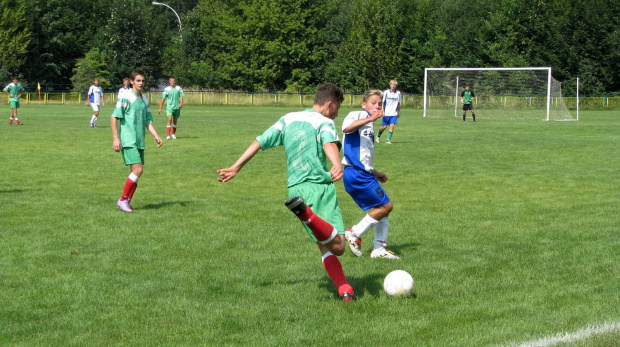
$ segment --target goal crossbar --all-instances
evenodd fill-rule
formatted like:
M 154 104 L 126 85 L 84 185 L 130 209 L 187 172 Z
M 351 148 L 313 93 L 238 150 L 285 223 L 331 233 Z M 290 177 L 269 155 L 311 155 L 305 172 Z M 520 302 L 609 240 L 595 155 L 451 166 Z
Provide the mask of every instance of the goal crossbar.
M 547 87 L 546 110 L 546 120 L 548 121 L 550 118 L 551 94 L 552 76 L 551 71 L 551 67 L 505 67 L 483 68 L 469 68 L 465 67 L 457 68 L 442 68 L 437 67 L 433 68 L 425 68 L 424 77 L 424 98 L 423 102 L 424 118 L 427 114 L 428 86 L 428 71 L 520 71 L 527 70 L 525 71 L 540 70 L 547 71 Z

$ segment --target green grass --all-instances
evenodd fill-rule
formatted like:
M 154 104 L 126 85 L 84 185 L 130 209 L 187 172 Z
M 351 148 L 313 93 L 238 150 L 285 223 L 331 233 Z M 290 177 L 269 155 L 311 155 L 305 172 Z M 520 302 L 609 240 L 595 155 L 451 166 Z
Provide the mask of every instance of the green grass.
M 390 177 L 384 187 L 395 204 L 390 219 L 390 247 L 403 258 L 399 261 L 372 260 L 347 253 L 340 260 L 360 299 L 352 304 L 342 304 L 322 267 L 319 252 L 282 202 L 286 197 L 286 169 L 282 148 L 259 153 L 232 182 L 219 184 L 215 170 L 232 164 L 252 140 L 291 108 L 184 107 L 176 141 L 166 141 L 160 149 L 148 138 L 145 169 L 134 199 L 135 214 L 123 214 L 115 206 L 128 172 L 119 154 L 113 151 L 109 123 L 110 107 L 104 107 L 98 129 L 89 129 L 90 109 L 84 106 L 26 106 L 18 110 L 24 126 L 7 126 L 8 108 L 0 130 L 2 139 L 0 203 L 0 345 L 154 346 L 203 345 L 498 346 L 576 331 L 592 324 L 620 321 L 620 116 L 611 112 L 582 112 L 580 122 L 549 122 L 478 117 L 477 124 L 452 118 L 422 118 L 420 110 L 404 110 L 391 145 L 377 144 L 374 165 Z M 414 298 L 389 299 L 382 290 L 382 278 L 395 268 L 409 271 L 417 281 Z M 337 187 L 346 225 L 351 225 L 364 216 L 338 182 Z M 574 346 L 616 346 L 619 331 L 582 340 Z M 165 117 L 156 115 L 156 129 L 165 136 Z M 343 109 L 335 123 L 339 126 L 349 109 Z

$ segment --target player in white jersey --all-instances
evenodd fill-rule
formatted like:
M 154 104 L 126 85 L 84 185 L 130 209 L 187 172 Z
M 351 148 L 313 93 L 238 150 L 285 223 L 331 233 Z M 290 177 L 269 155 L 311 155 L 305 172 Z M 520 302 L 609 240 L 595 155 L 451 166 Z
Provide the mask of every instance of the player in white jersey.
M 369 211 L 360 222 L 344 232 L 352 253 L 357 256 L 362 256 L 362 237 L 374 227 L 375 231 L 371 258 L 400 259 L 394 253 L 386 249 L 388 233 L 388 218 L 393 206 L 385 191 L 380 184 L 386 182 L 388 178 L 384 173 L 376 170 L 373 165 L 374 147 L 374 121 L 383 116 L 382 103 L 382 93 L 378 90 L 371 90 L 365 93 L 362 104 L 364 110 L 350 112 L 343 122 L 342 127 L 344 135 L 344 157 L 341 162 L 344 166 L 343 180 L 345 189 L 362 210 Z
M 100 109 L 100 105 L 103 106 L 105 105 L 103 91 L 99 85 L 100 79 L 95 77 L 94 83 L 89 89 L 86 102 L 86 106 L 91 106 L 94 112 L 91 118 L 90 125 L 91 127 L 96 128 L 96 125 Z
M 396 89 L 398 84 L 397 80 L 392 80 L 390 83 L 390 88 L 384 92 L 383 99 L 384 116 L 382 121 L 382 125 L 376 138 L 376 142 L 380 143 L 380 137 L 387 127 L 389 127 L 386 144 L 391 144 L 391 139 L 393 135 L 394 129 L 400 115 L 400 104 L 402 101 L 402 93 Z
M 123 81 L 123 87 L 120 88 L 118 92 L 117 99 L 118 100 L 122 99 L 124 93 L 128 91 L 131 91 L 132 89 L 129 85 L 130 83 L 129 78 L 124 78 Z

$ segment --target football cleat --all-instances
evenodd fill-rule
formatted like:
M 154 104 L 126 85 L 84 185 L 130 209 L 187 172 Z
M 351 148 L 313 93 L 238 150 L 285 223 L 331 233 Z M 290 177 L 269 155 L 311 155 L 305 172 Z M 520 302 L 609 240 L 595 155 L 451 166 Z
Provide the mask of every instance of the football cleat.
M 171 137 L 172 139 L 176 139 L 176 135 L 174 134 L 172 134 Z
M 134 211 L 132 207 L 130 206 L 128 201 L 126 200 L 119 199 L 117 202 L 117 205 L 121 211 L 126 212 L 132 212 Z
M 388 144 L 392 144 L 393 143 L 389 140 L 388 140 L 384 143 Z
M 167 135 L 166 140 L 168 140 L 172 137 L 168 136 Z
M 376 139 L 376 143 L 380 143 L 380 139 L 378 136 Z
M 347 303 L 352 301 L 357 300 L 357 296 L 354 294 L 347 292 L 345 292 L 341 297 L 343 301 L 343 302 Z
M 18 122 L 17 125 L 25 125 L 21 122 Z
M 361 238 L 356 237 L 353 232 L 352 229 L 347 229 L 345 232 L 345 237 L 349 246 L 350 249 L 354 255 L 359 257 L 362 256 L 362 243 Z
M 298 196 L 294 196 L 294 197 L 284 202 L 285 206 L 290 210 L 297 216 L 298 216 L 306 212 L 306 206 L 305 202 L 303 198 Z
M 391 251 L 386 249 L 385 247 L 381 247 L 379 248 L 375 248 L 371 253 L 371 258 L 376 258 L 395 259 L 401 259 Z

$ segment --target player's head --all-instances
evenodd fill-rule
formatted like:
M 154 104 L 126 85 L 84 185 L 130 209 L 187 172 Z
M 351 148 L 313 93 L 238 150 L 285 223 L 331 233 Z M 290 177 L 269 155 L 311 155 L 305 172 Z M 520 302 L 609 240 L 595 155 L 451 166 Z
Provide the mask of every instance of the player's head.
M 368 90 L 364 95 L 362 103 L 362 108 L 367 111 L 371 113 L 375 112 L 377 110 L 382 108 L 383 97 L 383 93 L 379 90 Z
M 130 82 L 129 80 L 130 79 L 126 77 L 124 78 L 123 79 L 123 85 L 126 87 L 128 87 Z
M 145 82 L 145 72 L 139 69 L 133 70 L 130 76 L 130 81 L 133 87 L 134 91 L 140 91 L 143 89 Z
M 12 81 L 15 83 L 19 82 L 17 81 L 19 80 L 17 75 L 13 75 L 15 76 L 12 76 Z
M 398 84 L 397 80 L 391 80 L 390 83 L 390 88 L 392 91 L 396 90 L 396 89 L 398 85 Z
M 176 78 L 172 76 L 170 76 L 169 79 L 169 83 L 171 87 L 174 87 L 176 84 Z
M 315 96 L 313 109 L 319 108 L 323 111 L 319 112 L 325 116 L 334 119 L 338 114 L 338 110 L 341 104 L 344 100 L 344 96 L 342 90 L 333 83 L 324 84 L 317 89 Z
M 466 84 L 465 87 L 466 90 L 469 90 L 470 89 L 470 85 L 468 84 Z
M 100 80 L 97 76 L 95 79 L 94 77 L 94 83 L 95 85 L 99 85 Z

